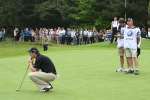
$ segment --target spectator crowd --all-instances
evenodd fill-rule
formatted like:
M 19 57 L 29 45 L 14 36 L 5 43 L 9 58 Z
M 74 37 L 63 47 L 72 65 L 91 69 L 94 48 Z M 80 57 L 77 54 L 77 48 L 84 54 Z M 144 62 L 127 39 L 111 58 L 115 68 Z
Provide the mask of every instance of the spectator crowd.
M 106 40 L 109 40 L 110 36 L 106 34 L 111 34 L 111 31 L 102 30 L 98 31 L 95 29 L 80 29 L 66 28 L 68 29 L 57 27 L 59 28 L 37 28 L 33 29 L 31 28 L 27 28 L 20 30 L 19 28 L 15 28 L 14 31 L 14 37 L 15 41 L 29 41 L 33 42 L 42 41 L 42 43 L 49 42 L 53 42 L 59 44 L 76 45 L 87 44 L 91 44 L 97 42 L 102 42 Z
M 5 33 L 6 33 L 4 28 L 1 28 L 0 31 L 0 41 L 4 40 L 5 38 Z
M 88 44 L 92 44 L 98 42 L 110 41 L 110 43 L 112 43 L 114 39 L 114 35 L 113 33 L 114 29 L 113 28 L 109 30 L 104 29 L 99 31 L 94 28 L 92 29 L 87 29 L 79 28 L 81 29 L 67 28 L 59 28 L 61 27 L 55 28 L 23 28 L 19 28 L 15 27 L 13 31 L 13 37 L 14 41 L 21 41 L 25 42 L 29 41 L 34 42 L 39 42 L 39 40 L 42 44 L 46 43 L 47 44 L 51 42 L 59 44 L 76 45 Z M 6 35 L 6 31 L 5 28 L 0 28 L 0 41 L 6 40 L 5 39 Z M 147 35 L 149 36 L 144 35 L 147 32 L 142 32 L 142 28 L 141 30 L 142 34 L 140 35 L 143 35 L 142 37 L 150 38 L 149 31 Z M 116 39 L 115 40 L 116 42 Z

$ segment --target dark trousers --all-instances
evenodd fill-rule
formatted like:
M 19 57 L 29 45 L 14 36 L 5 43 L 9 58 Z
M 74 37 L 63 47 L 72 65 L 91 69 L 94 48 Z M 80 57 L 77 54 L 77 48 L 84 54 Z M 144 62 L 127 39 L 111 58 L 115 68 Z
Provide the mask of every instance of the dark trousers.
M 35 37 L 30 37 L 32 38 L 31 41 L 31 42 L 35 42 Z
M 111 42 L 112 44 L 115 38 L 115 43 L 117 41 L 117 37 L 114 36 L 117 34 L 117 27 L 116 27 L 112 29 L 112 33 Z
M 90 41 L 91 45 L 93 43 L 95 43 L 94 37 L 92 37 L 94 36 L 90 37 Z
M 80 43 L 80 40 L 78 36 L 76 39 L 77 45 L 81 44 Z
M 72 40 L 71 36 L 69 36 L 65 38 L 66 40 L 67 45 L 71 45 Z
M 25 36 L 24 38 L 24 42 L 25 40 L 26 42 L 30 40 L 31 41 L 32 41 L 32 37 L 30 36 Z
M 48 50 L 48 44 L 44 44 L 43 46 L 43 50 L 46 51 Z
M 137 48 L 137 59 L 141 53 L 141 49 L 139 48 Z
M 87 36 L 83 36 L 83 40 L 84 44 L 88 44 L 88 37 Z
M 60 40 L 61 42 L 61 44 L 65 44 L 65 36 L 63 35 Z
M 2 41 L 2 37 L 1 36 L 0 41 Z

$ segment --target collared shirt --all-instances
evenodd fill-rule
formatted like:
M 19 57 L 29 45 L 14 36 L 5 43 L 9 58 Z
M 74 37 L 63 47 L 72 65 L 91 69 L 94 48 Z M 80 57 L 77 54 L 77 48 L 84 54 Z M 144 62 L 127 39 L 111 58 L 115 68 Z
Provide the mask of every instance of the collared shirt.
M 141 33 L 140 29 L 135 27 L 131 28 L 127 27 L 126 29 L 125 27 L 124 34 L 124 48 L 137 49 L 137 44 L 138 46 L 137 42 L 137 38 L 140 37 L 141 37 Z
M 118 28 L 119 24 L 118 21 L 112 21 L 112 28 Z
M 42 72 L 49 73 L 57 74 L 55 67 L 52 61 L 47 57 L 43 55 L 41 55 L 39 54 L 36 59 L 35 64 L 32 66 L 35 68 L 42 71 Z

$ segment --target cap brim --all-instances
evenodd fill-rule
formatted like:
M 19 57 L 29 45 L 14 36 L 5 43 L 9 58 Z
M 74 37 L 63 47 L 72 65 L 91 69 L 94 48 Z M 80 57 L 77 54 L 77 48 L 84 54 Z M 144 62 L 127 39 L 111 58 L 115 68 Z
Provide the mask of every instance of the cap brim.
M 30 48 L 29 50 L 26 51 L 30 53 L 32 52 Z

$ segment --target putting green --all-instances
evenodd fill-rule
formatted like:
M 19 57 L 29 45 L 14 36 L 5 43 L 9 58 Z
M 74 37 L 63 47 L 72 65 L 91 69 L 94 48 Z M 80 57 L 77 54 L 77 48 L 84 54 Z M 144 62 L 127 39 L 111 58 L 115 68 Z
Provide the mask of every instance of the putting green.
M 150 90 L 150 85 L 149 87 L 150 79 L 150 70 L 149 63 L 150 51 L 148 46 L 150 46 L 150 41 L 146 40 L 143 49 L 142 54 L 140 58 L 141 74 L 138 76 L 132 75 L 128 75 L 121 73 L 116 73 L 115 70 L 118 64 L 119 64 L 118 59 L 117 51 L 114 47 L 107 44 L 96 44 L 91 46 L 87 46 L 63 47 L 50 47 L 49 51 L 44 54 L 50 57 L 54 62 L 59 73 L 60 77 L 53 83 L 54 87 L 54 91 L 47 93 L 40 93 L 31 81 L 26 76 L 26 78 L 21 91 L 16 93 L 16 88 L 24 73 L 27 66 L 27 61 L 28 55 L 25 51 L 30 45 L 25 44 L 12 46 L 3 44 L 1 44 L 5 46 L 0 46 L 1 53 L 0 64 L 1 68 L 0 69 L 0 78 L 1 82 L 0 87 L 0 99 L 3 100 L 149 100 Z

